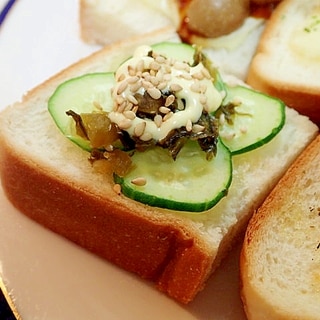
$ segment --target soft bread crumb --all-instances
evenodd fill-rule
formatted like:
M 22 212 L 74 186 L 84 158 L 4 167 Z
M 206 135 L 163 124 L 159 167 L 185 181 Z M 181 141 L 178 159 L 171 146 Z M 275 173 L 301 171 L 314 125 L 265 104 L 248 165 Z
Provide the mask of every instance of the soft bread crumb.
M 303 153 L 282 179 L 250 222 L 247 232 L 241 258 L 241 271 L 243 287 L 243 297 L 249 319 L 318 319 L 320 312 L 320 250 L 319 244 L 320 234 L 319 226 L 320 220 L 320 173 L 319 169 L 320 153 L 320 135 L 311 146 Z

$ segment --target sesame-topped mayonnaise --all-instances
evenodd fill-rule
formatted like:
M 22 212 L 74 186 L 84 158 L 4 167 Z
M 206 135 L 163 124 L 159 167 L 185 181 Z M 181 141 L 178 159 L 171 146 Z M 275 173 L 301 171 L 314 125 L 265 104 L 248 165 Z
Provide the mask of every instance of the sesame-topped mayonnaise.
M 208 71 L 201 62 L 195 66 L 191 66 L 187 63 L 168 58 L 153 51 L 151 47 L 147 46 L 142 46 L 137 48 L 132 58 L 123 63 L 117 71 L 115 77 L 116 83 L 113 90 L 114 108 L 109 115 L 110 120 L 118 125 L 120 129 L 127 131 L 132 137 L 137 137 L 143 141 L 148 141 L 152 139 L 159 141 L 165 138 L 171 130 L 186 127 L 187 131 L 201 131 L 201 126 L 196 124 L 204 111 L 209 113 L 218 109 L 222 101 L 221 95 L 213 84 L 213 80 Z M 147 95 L 149 99 L 153 99 L 157 101 L 161 102 L 154 113 L 152 117 L 139 117 L 139 102 L 138 96 Z

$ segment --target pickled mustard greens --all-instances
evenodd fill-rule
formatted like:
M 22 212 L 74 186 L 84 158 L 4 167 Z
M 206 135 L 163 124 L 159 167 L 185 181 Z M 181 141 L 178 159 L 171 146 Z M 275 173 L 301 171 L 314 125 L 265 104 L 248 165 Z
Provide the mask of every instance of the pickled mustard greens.
M 232 155 L 252 150 L 268 142 L 281 130 L 285 120 L 284 104 L 280 101 L 241 86 L 231 87 L 224 83 L 218 72 L 200 50 L 186 44 L 172 43 L 162 43 L 149 47 L 143 46 L 138 48 L 133 56 L 122 64 L 115 73 L 95 73 L 68 80 L 59 86 L 49 100 L 48 109 L 58 127 L 66 137 L 90 153 L 90 161 L 102 159 L 111 163 L 115 183 L 121 185 L 122 193 L 128 197 L 146 204 L 170 209 L 194 212 L 201 212 L 210 208 L 226 195 L 232 180 Z

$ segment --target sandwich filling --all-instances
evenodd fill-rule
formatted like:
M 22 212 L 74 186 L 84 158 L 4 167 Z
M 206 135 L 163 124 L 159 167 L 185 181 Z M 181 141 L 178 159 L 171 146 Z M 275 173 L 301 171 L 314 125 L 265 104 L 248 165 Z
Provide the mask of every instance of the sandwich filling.
M 155 52 L 148 46 L 142 46 L 137 48 L 133 56 L 120 66 L 115 75 L 115 86 L 112 93 L 115 108 L 108 115 L 109 119 L 118 126 L 120 130 L 126 131 L 135 141 L 136 147 L 155 144 L 172 149 L 172 155 L 174 159 L 182 146 L 181 139 L 185 137 L 198 140 L 203 150 L 207 151 L 209 158 L 214 152 L 216 143 L 217 133 L 211 114 L 220 107 L 222 100 L 221 93 L 213 86 L 213 79 L 207 68 L 199 61 L 193 65 L 164 56 Z
M 285 122 L 285 106 L 281 101 L 254 91 L 244 86 L 225 84 L 215 67 L 198 48 L 184 44 L 167 42 L 148 46 L 141 46 L 113 72 L 87 74 L 67 81 L 61 84 L 50 98 L 48 104 L 49 111 L 60 130 L 72 141 L 90 153 L 89 160 L 103 173 L 113 178 L 115 191 L 144 204 L 175 210 L 193 212 L 202 212 L 208 210 L 226 196 L 232 181 L 233 163 L 233 156 L 242 153 L 250 151 L 267 143 L 280 131 Z

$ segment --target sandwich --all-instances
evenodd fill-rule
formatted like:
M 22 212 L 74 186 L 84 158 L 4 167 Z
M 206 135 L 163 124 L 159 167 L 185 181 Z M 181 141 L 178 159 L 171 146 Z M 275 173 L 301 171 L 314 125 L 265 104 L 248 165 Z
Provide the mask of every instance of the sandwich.
M 259 45 L 250 65 L 246 82 L 256 89 L 279 98 L 289 106 L 308 116 L 316 123 L 320 123 L 320 114 L 319 110 L 320 100 L 319 56 L 320 14 L 320 6 L 319 1 L 315 0 L 305 2 L 297 0 L 285 0 L 278 5 L 271 16 L 268 20 L 263 33 L 259 41 Z
M 303 152 L 286 173 L 250 221 L 246 233 L 241 255 L 241 264 L 242 298 L 248 319 L 318 319 L 320 312 L 319 287 L 320 237 L 319 225 L 320 217 L 320 178 L 319 174 L 320 154 L 320 137 L 318 136 L 307 149 Z
M 318 129 L 308 118 L 285 106 L 282 101 L 252 90 L 243 83 L 223 79 L 214 65 L 200 49 L 177 42 L 175 30 L 170 29 L 162 30 L 109 45 L 57 74 L 25 95 L 22 100 L 5 109 L 0 116 L 0 172 L 3 188 L 8 198 L 18 210 L 45 227 L 126 270 L 154 282 L 157 288 L 179 302 L 186 304 L 194 299 L 244 230 L 249 219 L 291 164 L 316 136 Z M 122 95 L 133 82 L 127 77 L 142 77 L 145 71 L 154 78 L 159 67 L 154 63 L 166 62 L 164 69 L 181 79 L 172 84 L 170 75 L 163 87 L 153 83 L 153 87 L 143 86 L 130 97 L 131 105 L 123 104 Z M 188 116 L 185 122 L 175 128 L 170 120 L 189 111 L 192 104 L 203 105 L 195 119 Z M 147 122 L 151 129 L 139 131 L 141 121 Z M 107 129 L 107 142 L 97 133 Z M 165 123 L 170 123 L 168 131 L 158 130 Z M 97 115 L 93 129 L 88 128 Z M 157 131 L 165 132 L 164 136 L 156 136 Z M 144 72 L 131 74 L 132 69 Z M 117 137 L 109 139 L 112 131 Z M 144 61 L 143 70 L 137 67 Z M 106 126 L 96 125 L 101 120 Z

